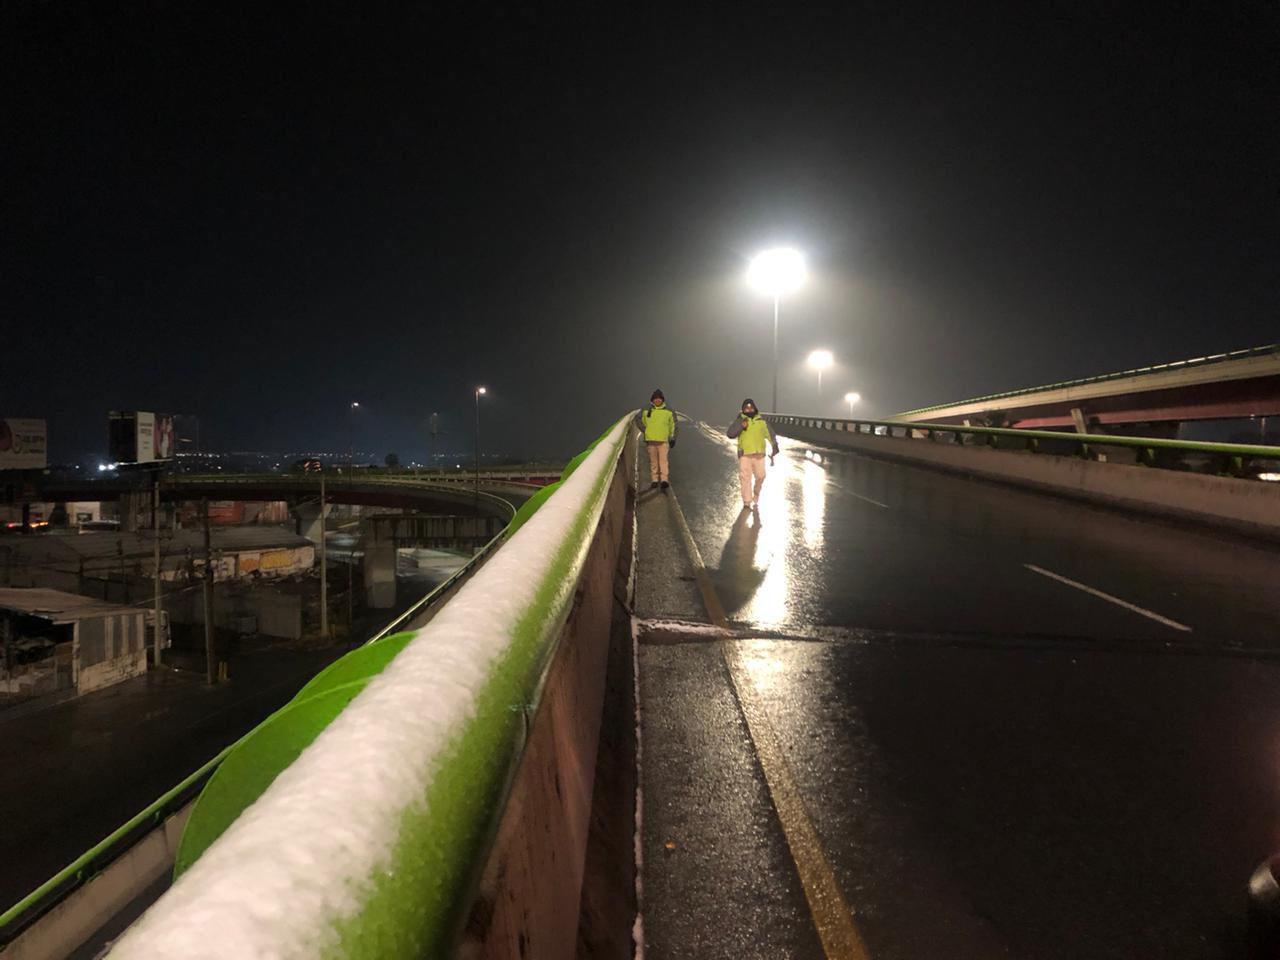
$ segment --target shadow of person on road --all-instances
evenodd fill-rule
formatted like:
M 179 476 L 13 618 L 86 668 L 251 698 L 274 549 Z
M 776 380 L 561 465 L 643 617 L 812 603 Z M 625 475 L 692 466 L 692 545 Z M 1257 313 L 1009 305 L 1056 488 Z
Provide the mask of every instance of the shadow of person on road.
M 719 568 L 713 574 L 714 582 L 725 610 L 730 614 L 746 605 L 764 580 L 767 571 L 755 567 L 756 548 L 761 524 L 760 514 L 744 509 L 735 521 L 722 551 Z

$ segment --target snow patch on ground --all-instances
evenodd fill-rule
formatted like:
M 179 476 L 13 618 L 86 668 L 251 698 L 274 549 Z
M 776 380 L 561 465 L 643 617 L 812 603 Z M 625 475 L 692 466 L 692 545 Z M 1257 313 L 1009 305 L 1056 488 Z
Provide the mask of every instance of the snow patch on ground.
M 539 587 L 604 470 L 611 470 L 628 417 L 615 426 L 564 484 L 476 574 L 440 612 L 155 905 L 124 936 L 110 953 L 112 960 L 233 957 L 239 960 L 278 960 L 320 956 L 335 944 L 335 927 L 360 914 L 374 875 L 389 866 L 405 811 L 422 802 L 437 772 L 439 758 L 475 714 L 475 700 L 511 642 L 514 625 L 533 605 Z M 603 494 L 591 505 L 593 530 L 603 506 Z M 574 585 L 572 581 L 562 588 L 567 603 Z M 581 565 L 587 551 L 584 543 L 576 562 Z
M 656 618 L 654 619 L 637 619 L 635 622 L 639 629 L 648 632 L 658 631 L 703 636 L 714 638 L 722 638 L 726 636 L 726 630 L 716 625 L 673 619 Z

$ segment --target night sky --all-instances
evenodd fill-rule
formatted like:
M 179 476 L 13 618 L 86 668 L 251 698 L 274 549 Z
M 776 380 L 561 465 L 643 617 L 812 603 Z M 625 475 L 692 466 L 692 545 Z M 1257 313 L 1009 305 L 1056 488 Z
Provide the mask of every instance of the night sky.
M 0 11 L 3 353 L 0 412 L 48 418 L 54 459 L 101 453 L 109 408 L 199 413 L 206 447 L 223 450 L 346 450 L 348 402 L 360 400 L 356 448 L 410 458 L 426 451 L 425 417 L 439 410 L 449 447 L 469 450 L 473 384 L 487 384 L 485 446 L 522 456 L 571 454 L 660 385 L 676 408 L 725 422 L 747 394 L 768 406 L 772 306 L 744 286 L 745 261 L 757 248 L 785 241 L 808 252 L 813 280 L 782 307 L 782 407 L 789 412 L 835 412 L 846 389 L 860 390 L 865 414 L 885 415 L 930 402 L 1280 341 L 1280 4 L 1216 2 L 1196 4 L 838 4 L 838 15 L 797 4 L 710 7 L 635 5 L 285 3 L 15 3 Z M 816 346 L 837 354 L 822 401 L 801 359 Z

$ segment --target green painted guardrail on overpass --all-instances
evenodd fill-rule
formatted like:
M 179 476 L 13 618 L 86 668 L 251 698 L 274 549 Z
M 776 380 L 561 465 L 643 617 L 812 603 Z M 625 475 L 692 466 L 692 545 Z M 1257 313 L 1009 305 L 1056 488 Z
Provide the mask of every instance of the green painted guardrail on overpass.
M 317 674 L 289 703 L 0 916 L 0 948 L 107 867 L 136 842 L 199 795 L 179 847 L 175 876 L 184 878 L 112 952 L 112 956 L 154 956 L 147 944 L 185 930 L 190 914 L 166 902 L 204 897 L 209 883 L 195 867 L 239 815 L 267 792 L 278 776 L 330 727 L 402 651 L 426 634 L 431 642 L 449 631 L 474 632 L 476 619 L 505 605 L 485 602 L 448 623 L 434 622 L 417 632 L 398 632 L 467 577 L 502 544 L 513 540 L 524 554 L 542 549 L 538 566 L 523 556 L 512 561 L 517 570 L 494 574 L 472 592 L 499 591 L 508 580 L 523 602 L 506 610 L 505 630 L 484 682 L 475 687 L 463 713 L 451 716 L 453 739 L 433 741 L 434 749 L 415 756 L 414 786 L 423 788 L 413 803 L 381 811 L 383 829 L 406 827 L 404 842 L 376 851 L 403 862 L 426 850 L 422 865 L 395 871 L 413 891 L 402 900 L 380 869 L 335 881 L 322 912 L 308 914 L 311 929 L 297 922 L 280 927 L 251 923 L 239 933 L 272 941 L 266 952 L 275 956 L 419 956 L 420 950 L 445 943 L 455 932 L 459 895 L 471 874 L 523 735 L 525 716 L 508 708 L 511 701 L 536 706 L 538 681 L 553 639 L 567 612 L 600 506 L 633 413 L 619 421 L 565 467 L 559 481 L 537 490 L 515 513 L 508 526 L 464 567 L 363 645 Z M 396 677 L 383 684 L 383 693 L 441 676 L 438 662 L 423 676 Z M 239 955 L 224 939 L 224 923 L 202 937 L 220 956 Z M 277 831 L 258 853 L 273 861 L 281 834 Z M 351 863 L 349 857 L 316 859 L 315 870 Z M 343 899 L 353 883 L 366 882 L 365 898 Z M 199 935 L 183 950 L 183 956 L 198 956 Z M 514 537 L 536 517 L 540 528 Z M 225 877 L 225 861 L 208 871 Z M 294 813 L 286 808 L 281 823 L 287 827 Z M 359 741 L 358 755 L 370 746 Z
M 767 419 L 778 424 L 841 431 L 859 434 L 913 439 L 923 442 L 937 442 L 944 437 L 953 442 L 965 442 L 966 437 L 980 439 L 989 445 L 995 445 L 1001 438 L 1015 441 L 1028 453 L 1039 453 L 1045 444 L 1064 445 L 1078 456 L 1089 457 L 1100 447 L 1126 448 L 1138 451 L 1138 463 L 1159 468 L 1155 451 L 1168 451 L 1174 454 L 1213 458 L 1222 468 L 1222 473 L 1244 474 L 1246 464 L 1280 460 L 1280 446 L 1208 442 L 1095 434 L 1082 434 L 1041 430 L 987 427 L 878 420 L 803 417 L 770 414 Z

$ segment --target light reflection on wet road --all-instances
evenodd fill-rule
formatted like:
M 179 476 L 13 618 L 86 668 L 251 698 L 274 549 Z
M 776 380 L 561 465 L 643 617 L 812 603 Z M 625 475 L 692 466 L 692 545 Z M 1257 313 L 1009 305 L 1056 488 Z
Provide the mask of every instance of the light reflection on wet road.
M 768 475 L 757 515 L 741 514 L 731 447 L 698 435 L 673 463 L 673 478 L 692 531 L 731 619 L 765 629 L 810 629 L 821 626 L 852 627 L 921 634 L 1080 638 L 1280 649 L 1280 553 L 1277 549 L 1140 519 L 1010 488 L 784 441 L 784 451 Z M 1194 628 L 1186 637 L 1155 621 L 1035 574 L 1027 565 L 1039 566 Z

